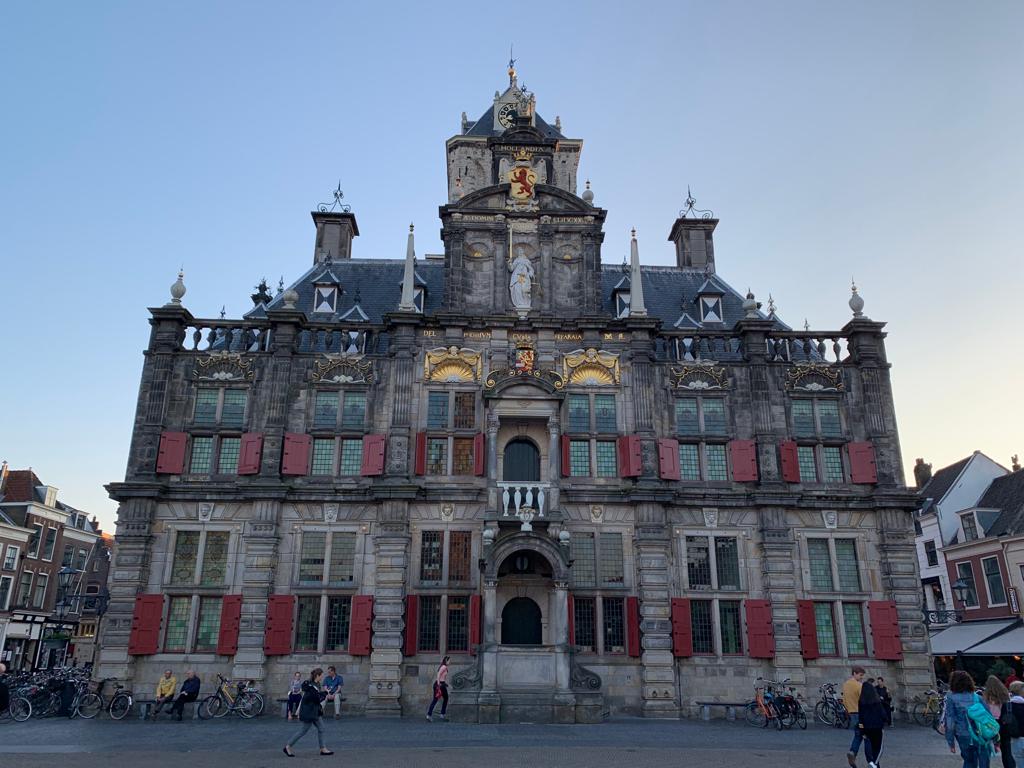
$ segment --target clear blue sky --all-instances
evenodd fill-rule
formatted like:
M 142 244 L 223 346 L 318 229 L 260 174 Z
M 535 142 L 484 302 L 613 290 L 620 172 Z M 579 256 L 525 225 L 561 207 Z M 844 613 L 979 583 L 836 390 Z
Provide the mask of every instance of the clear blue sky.
M 417 252 L 439 252 L 437 206 L 445 201 L 444 140 L 458 130 L 461 111 L 476 119 L 505 84 L 509 42 L 514 41 L 521 81 L 537 94 L 538 112 L 585 142 L 580 177 L 592 179 L 597 203 L 608 209 L 605 261 L 620 261 L 635 225 L 645 263 L 671 263 L 667 234 L 691 184 L 699 203 L 719 216 L 715 258 L 726 281 L 775 300 L 789 324 L 838 329 L 848 318 L 849 279 L 855 275 L 871 318 L 887 321 L 905 462 L 922 455 L 939 467 L 979 448 L 1003 463 L 1024 446 L 1019 302 L 1022 292 L 1020 223 L 1024 206 L 1024 4 L 1012 2 L 720 2 L 505 4 L 32 2 L 0 6 L 0 323 L 0 456 L 17 468 L 31 466 L 68 501 L 112 523 L 114 510 L 101 485 L 123 477 L 148 325 L 146 307 L 164 303 L 180 263 L 186 269 L 186 305 L 196 316 L 240 315 L 259 277 L 294 279 L 311 263 L 314 229 L 308 213 L 340 180 L 363 233 L 354 246 L 356 257 L 402 257 L 408 222 L 417 223 Z

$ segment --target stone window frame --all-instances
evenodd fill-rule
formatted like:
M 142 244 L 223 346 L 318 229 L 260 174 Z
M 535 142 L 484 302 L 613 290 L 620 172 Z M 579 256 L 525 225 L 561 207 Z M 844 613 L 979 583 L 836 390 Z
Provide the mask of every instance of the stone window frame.
M 455 440 L 472 440 L 480 433 L 483 409 L 480 386 L 474 382 L 432 382 L 423 388 L 420 402 L 422 415 L 420 421 L 428 446 L 430 441 L 443 439 L 447 441 L 445 459 L 446 469 L 444 473 L 434 473 L 429 471 L 429 462 L 423 475 L 435 478 L 475 478 L 472 453 L 467 471 L 455 473 Z M 429 427 L 429 405 L 430 393 L 443 393 L 448 395 L 446 427 Z M 473 424 L 469 427 L 455 427 L 457 394 L 472 394 L 474 402 L 473 415 Z
M 242 431 L 235 430 L 220 432 L 214 432 L 203 430 L 188 434 L 188 445 L 186 470 L 183 474 L 188 480 L 217 477 L 222 478 L 232 478 L 238 476 L 238 466 L 240 458 Z M 209 472 L 192 472 L 192 462 L 196 438 L 211 439 Z M 234 461 L 234 471 L 228 472 L 221 472 L 222 442 L 226 439 L 234 439 L 239 441 L 239 452 Z
M 690 602 L 691 622 L 694 603 L 707 603 L 711 604 L 710 613 L 712 640 L 712 651 L 708 652 L 703 651 L 699 652 L 694 649 L 693 655 L 708 658 L 726 658 L 741 657 L 745 655 L 748 649 L 746 639 L 746 617 L 743 608 L 745 597 L 744 593 L 738 591 L 720 592 L 713 592 L 708 591 L 688 596 Z M 733 652 L 725 652 L 721 619 L 722 603 L 734 603 L 738 605 L 739 631 L 738 636 L 740 650 Z
M 359 592 L 355 589 L 320 588 L 312 589 L 303 587 L 300 591 L 296 591 L 295 615 L 292 640 L 293 644 L 293 655 L 321 655 L 325 653 L 349 655 L 348 639 L 346 636 L 344 649 L 327 649 L 327 639 L 329 625 L 330 603 L 331 599 L 347 599 L 349 606 L 349 627 L 351 631 L 351 606 L 352 600 Z M 298 649 L 298 635 L 300 627 L 298 619 L 301 599 L 314 600 L 319 600 L 317 627 L 317 638 L 315 648 L 303 649 Z
M 745 571 L 748 559 L 746 543 L 749 537 L 745 531 L 737 529 L 716 529 L 681 529 L 677 536 L 676 547 L 679 583 L 685 596 L 695 598 L 711 594 L 720 594 L 724 596 L 747 594 L 750 590 Z M 709 566 L 712 584 L 708 588 L 690 586 L 686 538 L 705 537 L 709 539 Z M 737 566 L 740 582 L 738 588 L 721 588 L 718 583 L 717 548 L 715 540 L 719 538 L 736 540 L 737 558 Z
M 588 470 L 586 474 L 572 472 L 563 480 L 576 481 L 586 480 L 600 484 L 618 484 L 621 480 L 621 468 L 618 462 L 618 438 L 624 434 L 624 414 L 620 404 L 620 387 L 601 387 L 601 391 L 593 391 L 592 387 L 573 386 L 567 391 L 560 416 L 563 427 L 562 433 L 573 443 L 588 442 Z M 580 430 L 572 427 L 570 416 L 570 400 L 575 397 L 587 397 L 588 417 L 588 430 Z M 597 397 L 609 397 L 613 399 L 615 418 L 615 431 L 601 429 L 598 422 Z M 612 444 L 615 462 L 615 471 L 611 473 L 598 473 L 598 450 L 601 443 Z
M 842 449 L 850 440 L 848 420 L 844 411 L 842 393 L 828 394 L 800 394 L 790 394 L 787 406 L 787 421 L 792 439 L 799 448 L 811 448 L 814 454 L 815 478 L 805 480 L 801 472 L 800 482 L 805 485 L 832 486 L 847 484 L 851 475 L 848 457 Z M 814 427 L 813 433 L 798 434 L 794 414 L 794 402 L 810 402 Z M 839 421 L 839 431 L 834 434 L 827 434 L 822 431 L 819 404 L 823 402 L 835 402 Z M 825 456 L 825 449 L 834 449 L 838 451 L 842 475 L 841 479 L 827 479 L 827 464 Z
M 426 598 L 437 598 L 439 607 L 438 622 L 438 649 L 419 648 L 419 642 L 424 622 L 424 615 L 421 601 L 421 610 L 417 625 L 417 655 L 469 655 L 471 648 L 469 640 L 470 629 L 469 622 L 470 617 L 469 600 L 477 592 L 473 589 L 459 585 L 452 588 L 445 588 L 441 590 L 426 588 L 414 593 L 421 599 Z M 454 599 L 465 600 L 467 648 L 463 649 L 453 649 L 448 647 L 449 631 L 449 621 L 451 610 L 449 602 Z
M 732 439 L 734 431 L 730 417 L 731 411 L 728 395 L 724 392 L 716 392 L 712 394 L 696 394 L 687 390 L 673 392 L 672 410 L 673 436 L 682 442 L 695 443 L 693 442 L 725 443 Z M 683 431 L 678 421 L 679 403 L 684 400 L 692 400 L 696 402 L 698 423 L 696 431 Z M 721 432 L 707 430 L 705 417 L 704 406 L 705 401 L 716 401 L 722 404 L 724 428 Z
M 359 524 L 336 524 L 314 523 L 294 527 L 292 539 L 293 553 L 290 573 L 289 588 L 296 595 L 309 595 L 315 592 L 331 593 L 335 590 L 357 590 L 353 593 L 358 595 L 358 588 L 363 580 L 363 562 L 365 555 L 366 538 Z M 303 535 L 307 533 L 325 533 L 324 560 L 321 583 L 312 582 L 304 583 L 299 580 L 300 573 Z M 335 534 L 355 535 L 355 544 L 352 580 L 345 582 L 330 582 L 330 571 Z
M 243 382 L 234 382 L 230 384 L 218 385 L 212 385 L 207 382 L 197 382 L 191 391 L 189 413 L 189 427 L 203 433 L 221 430 L 244 432 L 249 418 L 252 414 L 252 406 L 251 385 Z M 223 417 L 225 397 L 228 390 L 236 390 L 244 392 L 246 396 L 246 402 L 239 422 L 225 423 Z M 211 391 L 217 391 L 217 402 L 213 421 L 196 421 L 196 410 L 200 391 Z
M 604 606 L 605 599 L 616 599 L 622 601 L 624 638 L 628 637 L 628 631 L 625 602 L 634 588 L 634 555 L 627 546 L 627 536 L 631 536 L 631 529 L 627 526 L 598 526 L 594 525 L 571 530 L 572 538 L 586 533 L 593 535 L 594 545 L 594 586 L 577 586 L 574 582 L 570 587 L 575 607 L 576 600 L 592 600 L 594 604 L 594 643 L 593 650 L 580 650 L 573 637 L 572 646 L 578 649 L 574 652 L 589 656 L 624 656 L 627 650 L 624 644 L 622 652 L 606 650 Z M 605 582 L 602 578 L 601 534 L 620 534 L 622 543 L 622 583 Z
M 410 573 L 415 576 L 409 580 L 417 590 L 423 590 L 425 594 L 437 594 L 437 590 L 445 590 L 457 592 L 463 589 L 475 590 L 478 584 L 479 572 L 477 568 L 470 567 L 469 581 L 451 581 L 450 576 L 451 546 L 451 532 L 470 532 L 470 565 L 479 561 L 481 543 L 475 529 L 467 523 L 453 523 L 451 524 L 432 524 L 419 527 L 413 531 L 413 545 L 410 560 Z M 422 549 L 423 535 L 427 532 L 441 532 L 441 580 L 421 580 Z

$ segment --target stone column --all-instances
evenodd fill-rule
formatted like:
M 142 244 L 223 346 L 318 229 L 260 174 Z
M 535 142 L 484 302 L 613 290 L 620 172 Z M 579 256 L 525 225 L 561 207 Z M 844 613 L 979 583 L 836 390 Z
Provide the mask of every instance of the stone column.
M 550 487 L 547 499 L 547 509 L 554 510 L 559 509 L 559 486 L 561 474 L 560 461 L 561 456 L 560 433 L 560 418 L 557 413 L 548 418 L 549 446 L 548 479 Z
M 368 697 L 365 714 L 375 716 L 401 716 L 401 702 L 402 631 L 404 627 L 404 586 L 407 574 L 410 539 L 408 527 L 408 501 L 393 499 L 382 501 L 378 531 L 374 537 L 376 571 L 375 576 L 373 632 Z
M 500 423 L 499 415 L 492 407 L 487 413 L 486 419 L 487 447 L 488 510 L 497 511 L 499 507 L 498 499 L 499 497 L 497 484 L 498 478 L 498 434 Z
M 496 592 L 497 582 L 494 580 L 484 580 L 483 601 L 484 643 L 486 646 L 497 642 L 496 633 L 496 620 L 497 616 L 496 599 Z
M 669 586 L 670 540 L 664 508 L 654 502 L 642 502 L 637 505 L 637 524 L 634 542 L 638 582 L 636 591 L 640 600 L 640 609 L 643 650 L 641 660 L 643 666 L 642 713 L 645 717 L 675 718 L 679 716 L 681 691 L 677 690 L 673 651 Z

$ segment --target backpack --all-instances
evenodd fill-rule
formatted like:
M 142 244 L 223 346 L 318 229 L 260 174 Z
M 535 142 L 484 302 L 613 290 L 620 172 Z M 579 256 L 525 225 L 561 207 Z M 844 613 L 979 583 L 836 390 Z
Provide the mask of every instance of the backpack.
M 1018 722 L 1013 710 L 1013 705 L 1008 701 L 1002 708 L 999 721 L 1001 736 L 1005 737 L 1014 738 L 1020 737 L 1020 731 Z
M 973 702 L 966 710 L 967 717 L 971 728 L 973 739 L 979 746 L 985 746 L 1000 735 L 1000 724 L 991 713 L 985 703 L 975 694 Z

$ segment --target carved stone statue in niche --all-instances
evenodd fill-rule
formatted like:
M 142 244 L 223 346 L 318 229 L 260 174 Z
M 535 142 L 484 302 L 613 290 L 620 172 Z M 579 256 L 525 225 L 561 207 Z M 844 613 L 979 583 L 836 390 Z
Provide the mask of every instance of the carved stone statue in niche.
M 516 252 L 515 258 L 510 260 L 508 267 L 511 274 L 509 286 L 512 303 L 517 310 L 530 311 L 532 298 L 532 281 L 535 276 L 535 271 L 530 261 L 525 254 L 524 250 L 520 247 Z

